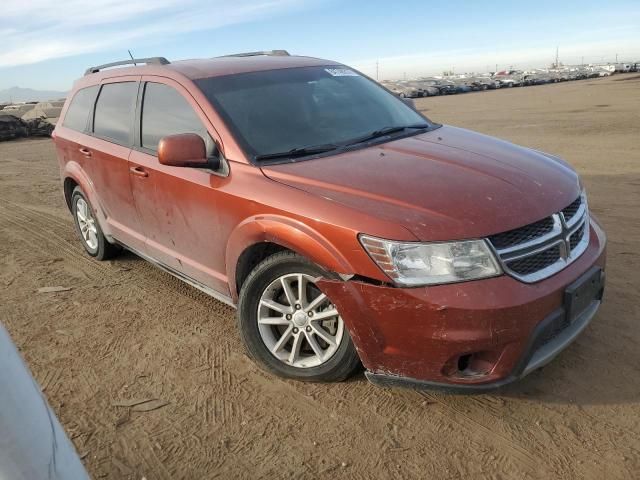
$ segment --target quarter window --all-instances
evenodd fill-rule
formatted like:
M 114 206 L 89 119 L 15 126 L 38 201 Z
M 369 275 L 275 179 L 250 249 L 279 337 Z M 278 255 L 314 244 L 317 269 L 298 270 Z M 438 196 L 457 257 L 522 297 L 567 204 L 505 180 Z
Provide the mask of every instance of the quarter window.
M 213 143 L 202 122 L 186 99 L 175 88 L 162 84 L 150 82 L 146 84 L 142 111 L 141 132 L 141 146 L 155 152 L 161 138 L 170 135 L 185 133 L 194 133 L 201 136 L 207 146 L 207 150 L 210 155 Z
M 95 100 L 98 89 L 98 85 L 89 87 L 77 91 L 73 98 L 65 115 L 63 126 L 80 132 L 84 132 L 87 126 L 88 117 Z
M 120 144 L 127 145 L 131 145 L 133 117 L 135 110 L 137 96 L 138 86 L 137 82 L 123 82 L 119 83 L 111 83 L 103 85 L 96 104 L 94 119 L 94 133 L 98 136 L 108 139 Z

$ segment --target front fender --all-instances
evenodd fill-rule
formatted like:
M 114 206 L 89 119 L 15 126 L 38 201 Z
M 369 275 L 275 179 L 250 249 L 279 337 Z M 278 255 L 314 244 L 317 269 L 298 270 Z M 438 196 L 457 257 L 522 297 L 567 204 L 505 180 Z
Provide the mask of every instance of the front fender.
M 352 274 L 354 269 L 347 260 L 334 245 L 321 234 L 304 223 L 290 218 L 277 215 L 256 215 L 246 219 L 235 228 L 229 238 L 226 251 L 226 267 L 230 290 L 235 300 L 237 289 L 236 280 L 236 268 L 239 257 L 246 249 L 253 245 L 264 242 L 270 242 L 289 249 L 305 257 L 329 271 L 344 274 Z

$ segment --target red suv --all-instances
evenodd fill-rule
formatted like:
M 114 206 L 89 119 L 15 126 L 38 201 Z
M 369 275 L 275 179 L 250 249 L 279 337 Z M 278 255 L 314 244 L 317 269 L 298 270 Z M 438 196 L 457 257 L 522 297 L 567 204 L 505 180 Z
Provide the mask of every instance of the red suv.
M 362 362 L 372 383 L 466 391 L 496 387 L 521 377 L 552 359 L 586 327 L 600 305 L 604 284 L 605 234 L 588 209 L 585 191 L 576 172 L 559 158 L 466 130 L 434 123 L 365 75 L 336 62 L 272 51 L 176 62 L 152 58 L 92 67 L 74 86 L 54 133 L 66 200 L 87 253 L 101 261 L 126 248 L 212 296 L 237 308 L 240 335 L 252 359 L 275 374 L 304 380 L 333 381 L 346 379 Z

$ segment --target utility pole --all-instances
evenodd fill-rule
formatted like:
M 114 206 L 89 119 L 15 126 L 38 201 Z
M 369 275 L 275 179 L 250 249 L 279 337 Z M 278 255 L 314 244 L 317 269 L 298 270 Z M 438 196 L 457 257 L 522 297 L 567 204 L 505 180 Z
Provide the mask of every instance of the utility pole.
M 618 63 L 618 53 L 616 53 L 615 58 L 615 62 Z
M 495 72 L 493 73 L 497 73 L 498 71 L 498 64 L 496 64 L 495 68 Z
M 582 56 L 581 59 L 581 66 L 584 66 L 584 56 Z
M 559 60 L 559 48 L 557 45 L 556 52 L 555 66 L 556 70 L 558 68 Z
M 376 60 L 376 79 L 378 82 L 379 78 L 379 62 L 380 61 Z
M 407 80 L 407 76 L 406 72 L 403 72 L 403 77 L 405 81 Z

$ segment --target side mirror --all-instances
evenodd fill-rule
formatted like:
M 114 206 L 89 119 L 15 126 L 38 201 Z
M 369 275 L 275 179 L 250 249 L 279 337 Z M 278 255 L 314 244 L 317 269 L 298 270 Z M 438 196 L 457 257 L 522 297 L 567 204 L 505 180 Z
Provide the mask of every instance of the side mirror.
M 207 159 L 205 142 L 199 135 L 191 133 L 164 136 L 159 142 L 157 155 L 159 163 L 170 166 L 183 167 L 209 167 L 211 162 Z

